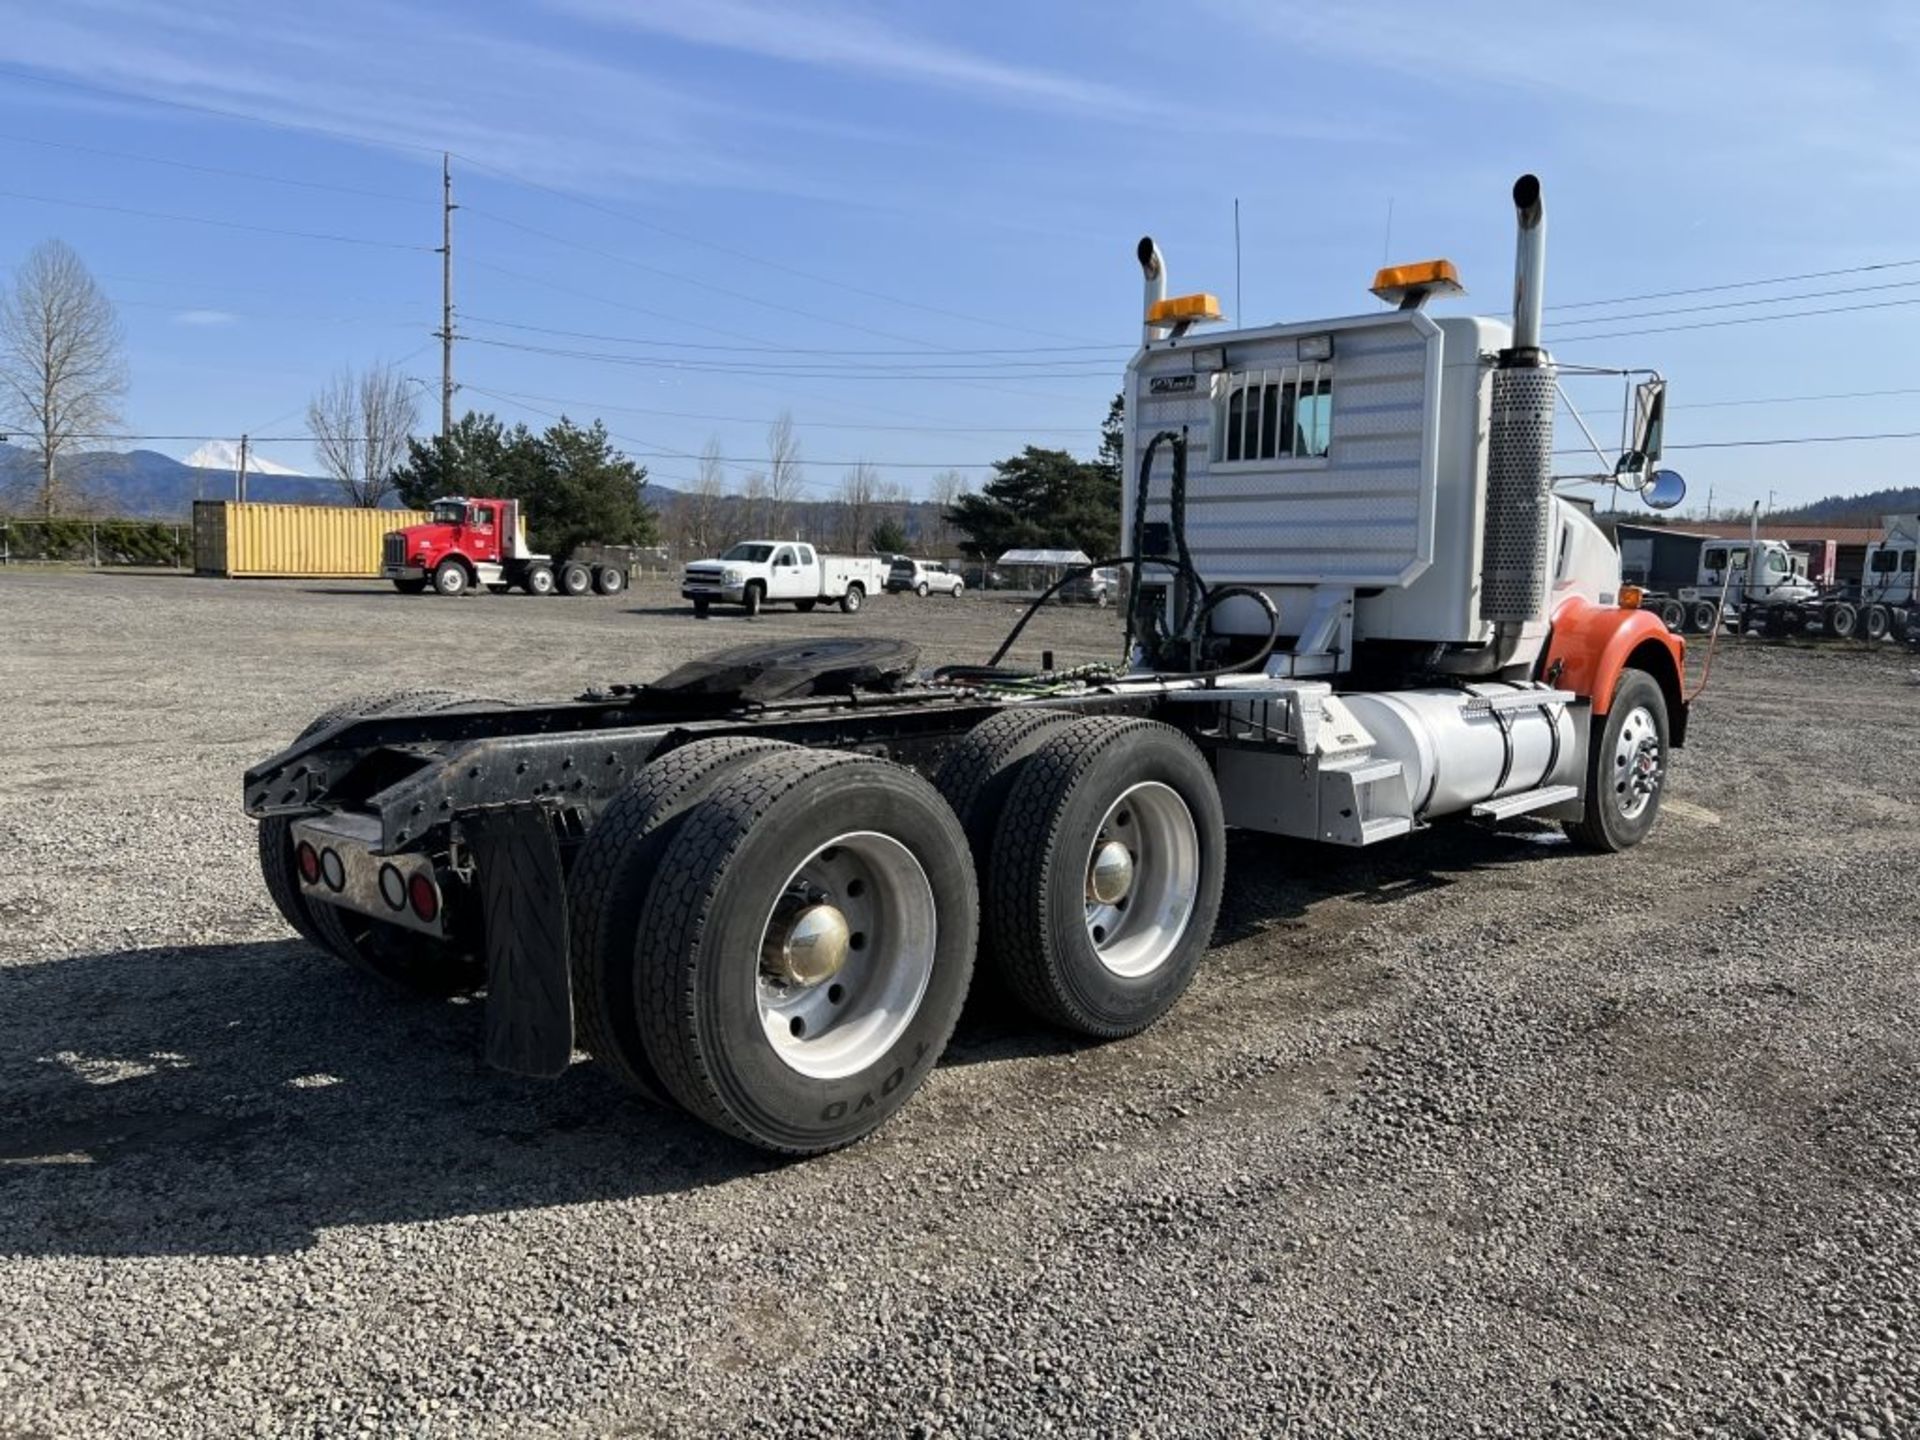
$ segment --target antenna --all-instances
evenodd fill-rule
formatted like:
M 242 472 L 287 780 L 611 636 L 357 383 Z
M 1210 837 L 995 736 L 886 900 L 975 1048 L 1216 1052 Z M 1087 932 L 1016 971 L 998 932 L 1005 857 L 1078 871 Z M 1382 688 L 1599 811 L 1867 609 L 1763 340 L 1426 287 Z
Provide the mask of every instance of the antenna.
M 1383 269 L 1392 263 L 1390 253 L 1394 206 L 1394 198 L 1390 196 L 1387 207 L 1386 212 L 1381 265 Z
M 1245 324 L 1245 313 L 1242 300 L 1241 281 L 1240 203 L 1236 196 L 1233 203 L 1235 266 L 1235 300 L 1234 304 L 1235 324 Z

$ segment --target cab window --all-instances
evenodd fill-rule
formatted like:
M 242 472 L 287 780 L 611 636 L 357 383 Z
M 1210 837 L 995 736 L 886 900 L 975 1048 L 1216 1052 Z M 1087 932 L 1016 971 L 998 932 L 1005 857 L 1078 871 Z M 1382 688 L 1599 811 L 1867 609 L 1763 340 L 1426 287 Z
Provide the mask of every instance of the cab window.
M 814 563 L 814 553 L 811 547 L 806 545 L 799 545 L 798 550 L 800 563 L 804 565 L 810 565 Z
M 471 511 L 469 523 L 477 527 L 491 527 L 495 520 L 495 508 L 490 506 L 474 506 Z
M 795 555 L 792 547 L 782 547 L 776 552 L 773 563 L 776 568 L 791 568 L 795 566 Z

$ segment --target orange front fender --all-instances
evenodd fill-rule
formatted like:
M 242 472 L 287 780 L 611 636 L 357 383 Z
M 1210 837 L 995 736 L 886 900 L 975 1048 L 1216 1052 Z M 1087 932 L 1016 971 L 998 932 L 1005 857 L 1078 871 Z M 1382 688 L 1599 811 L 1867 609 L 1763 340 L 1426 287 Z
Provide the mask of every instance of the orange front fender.
M 1594 715 L 1607 714 L 1622 670 L 1630 667 L 1647 671 L 1660 685 L 1667 699 L 1672 744 L 1683 744 L 1687 715 L 1683 686 L 1685 642 L 1654 615 L 1644 610 L 1597 605 L 1575 596 L 1567 600 L 1555 611 L 1549 643 L 1540 664 L 1539 678 L 1590 700 Z

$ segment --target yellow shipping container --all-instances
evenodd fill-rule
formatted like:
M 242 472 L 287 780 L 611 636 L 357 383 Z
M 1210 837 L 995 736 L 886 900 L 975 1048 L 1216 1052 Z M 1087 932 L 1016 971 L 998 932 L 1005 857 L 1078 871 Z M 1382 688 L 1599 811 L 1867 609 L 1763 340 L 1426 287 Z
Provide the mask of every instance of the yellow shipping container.
M 231 577 L 374 578 L 381 573 L 383 536 L 388 532 L 429 520 L 427 512 L 334 506 L 223 501 L 195 501 L 193 517 L 194 563 L 195 574 Z

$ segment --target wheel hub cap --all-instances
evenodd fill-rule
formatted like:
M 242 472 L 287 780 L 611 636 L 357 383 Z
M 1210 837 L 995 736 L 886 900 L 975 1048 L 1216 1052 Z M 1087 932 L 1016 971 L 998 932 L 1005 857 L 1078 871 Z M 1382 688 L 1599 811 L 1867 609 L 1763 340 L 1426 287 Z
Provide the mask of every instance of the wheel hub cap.
M 1124 845 L 1115 840 L 1108 840 L 1096 848 L 1089 871 L 1087 887 L 1088 898 L 1097 904 L 1116 905 L 1127 896 L 1132 887 L 1134 875 L 1134 863 L 1132 855 Z
M 842 911 L 829 903 L 812 903 L 799 907 L 783 925 L 778 921 L 768 929 L 762 952 L 762 966 L 768 973 L 789 984 L 815 985 L 831 979 L 842 971 L 850 950 L 851 927 Z

